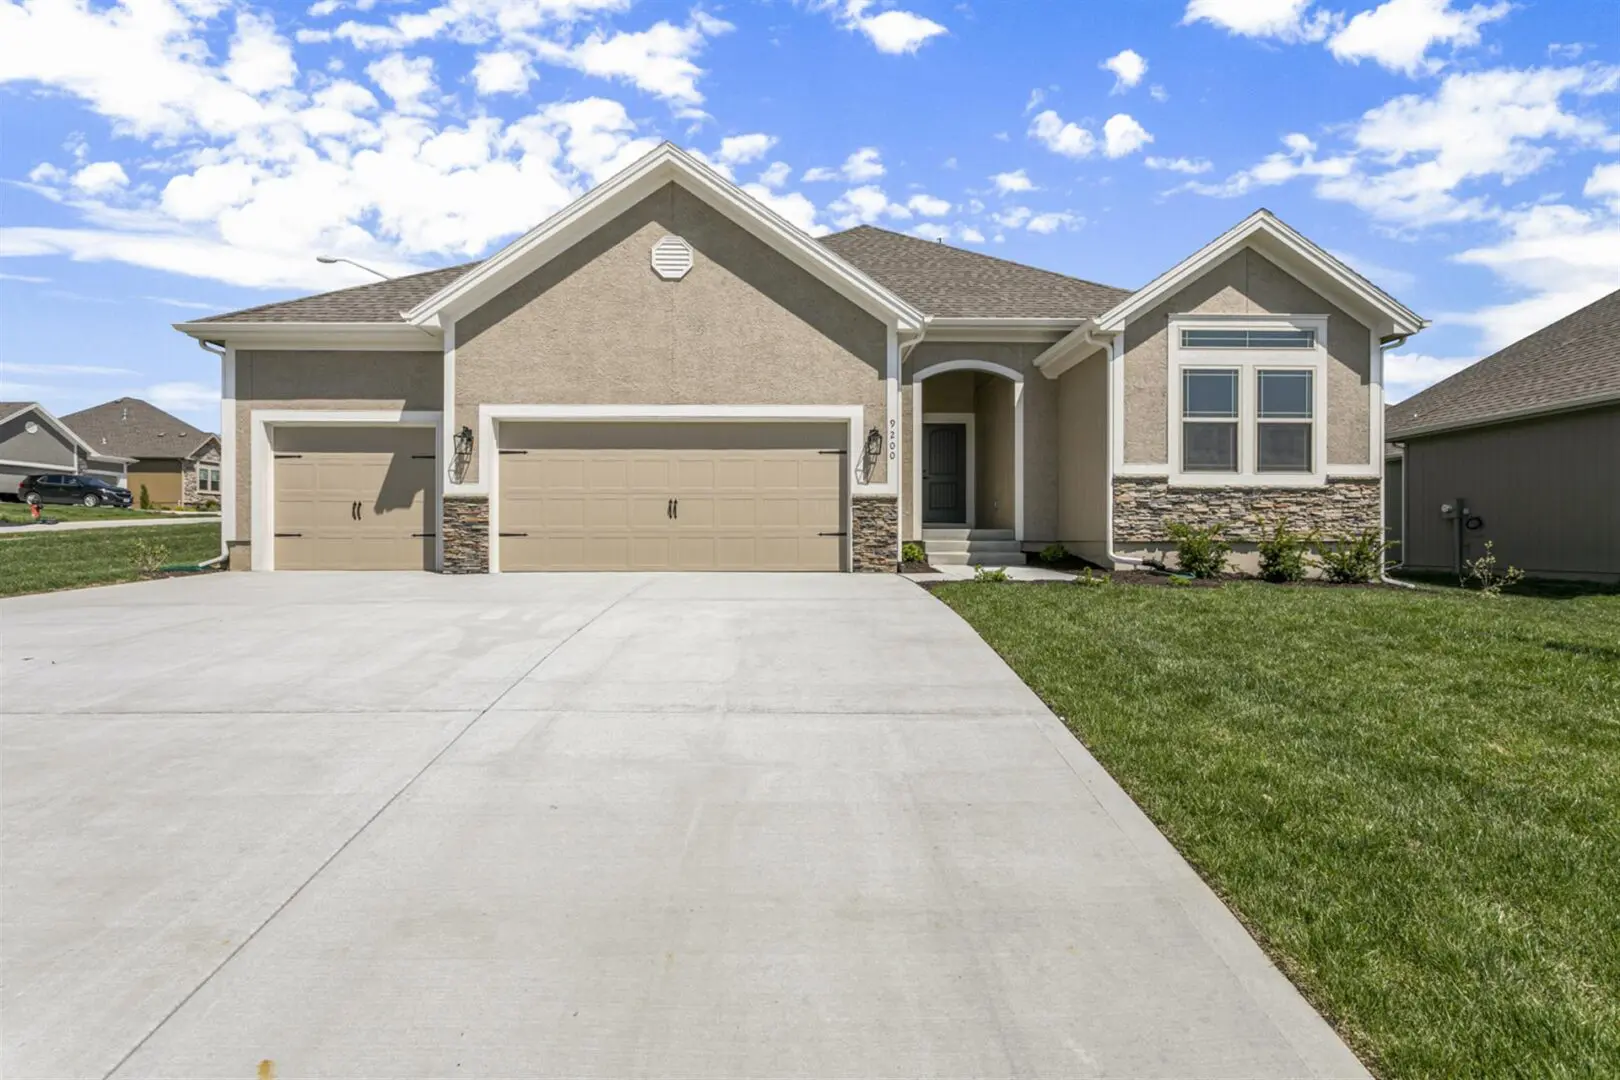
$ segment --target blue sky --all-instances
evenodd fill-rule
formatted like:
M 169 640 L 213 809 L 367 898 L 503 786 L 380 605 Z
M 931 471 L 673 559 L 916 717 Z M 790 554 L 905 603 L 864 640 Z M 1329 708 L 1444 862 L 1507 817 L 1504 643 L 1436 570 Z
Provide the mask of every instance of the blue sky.
M 495 250 L 665 137 L 698 152 L 800 226 L 819 233 L 866 221 L 1127 288 L 1141 285 L 1261 205 L 1268 207 L 1435 322 L 1390 362 L 1392 400 L 1620 286 L 1620 34 L 1608 0 L 1343 0 L 744 0 L 696 5 L 655 0 L 331 0 L 269 5 L 216 0 L 136 0 L 123 4 L 0 0 L 0 313 L 0 399 L 37 399 L 62 412 L 134 393 L 202 424 L 217 425 L 218 364 L 168 326 L 175 321 L 367 280 L 361 272 L 315 263 L 316 254 L 343 254 L 393 274 L 463 261 Z

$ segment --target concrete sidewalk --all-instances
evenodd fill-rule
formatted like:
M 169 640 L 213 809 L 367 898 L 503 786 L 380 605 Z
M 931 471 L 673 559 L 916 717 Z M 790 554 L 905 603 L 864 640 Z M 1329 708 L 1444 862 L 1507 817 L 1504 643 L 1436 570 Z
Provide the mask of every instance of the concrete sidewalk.
M 1362 1067 L 1119 788 L 973 631 L 927 592 L 893 576 L 232 574 L 0 600 L 4 865 L 0 872 L 4 1076 L 251 1076 L 264 1060 L 277 1076 L 1245 1076 L 1365 1076 Z
M 221 519 L 218 514 L 193 514 L 120 520 L 60 521 L 55 524 L 0 525 L 0 539 L 22 536 L 81 530 L 218 523 Z M 50 512 L 45 510 L 43 517 L 50 518 Z

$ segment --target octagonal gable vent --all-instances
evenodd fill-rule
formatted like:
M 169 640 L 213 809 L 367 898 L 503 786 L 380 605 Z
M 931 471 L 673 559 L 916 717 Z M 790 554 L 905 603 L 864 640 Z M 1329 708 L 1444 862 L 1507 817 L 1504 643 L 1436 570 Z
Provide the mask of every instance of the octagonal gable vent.
M 653 270 L 664 280 L 680 280 L 693 268 L 693 251 L 689 244 L 679 237 L 671 235 L 663 238 L 653 246 L 651 258 Z

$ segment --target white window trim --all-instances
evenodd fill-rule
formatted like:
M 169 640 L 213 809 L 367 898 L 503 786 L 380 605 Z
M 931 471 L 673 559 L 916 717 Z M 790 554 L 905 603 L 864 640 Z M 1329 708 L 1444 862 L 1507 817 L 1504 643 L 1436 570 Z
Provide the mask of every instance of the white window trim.
M 219 463 L 210 463 L 200 462 L 195 466 L 197 475 L 197 491 L 199 495 L 210 495 L 217 496 L 222 494 L 223 478 L 223 471 Z M 217 474 L 214 478 L 214 485 L 211 489 L 204 486 L 204 471 L 208 469 L 213 469 Z
M 1330 420 L 1327 409 L 1327 316 L 1232 316 L 1172 315 L 1169 326 L 1169 392 L 1167 396 L 1168 469 L 1170 486 L 1197 487 L 1315 487 L 1327 483 L 1327 433 Z M 1190 472 L 1183 471 L 1182 441 L 1182 371 L 1188 369 L 1238 370 L 1238 471 L 1234 473 Z M 1309 370 L 1313 372 L 1312 469 L 1309 473 L 1261 472 L 1257 470 L 1257 373 L 1261 370 Z M 1316 345 L 1310 349 L 1192 349 L 1180 346 L 1182 329 L 1280 329 L 1284 328 L 1308 329 L 1316 331 Z
M 918 535 L 928 528 L 976 527 L 976 415 L 972 413 L 925 413 L 922 417 L 922 424 L 965 424 L 965 453 L 966 489 L 965 498 L 966 522 L 927 524 L 922 504 L 922 487 L 918 488 Z M 921 476 L 921 466 L 919 461 L 918 475 Z
M 440 411 L 384 410 L 255 410 L 250 415 L 251 455 L 250 459 L 252 568 L 256 571 L 275 571 L 274 519 L 275 493 L 273 430 L 279 426 L 333 425 L 338 426 L 385 426 L 433 428 L 437 437 L 443 423 Z M 435 467 L 436 480 L 434 493 L 436 532 L 442 532 L 443 470 Z M 435 569 L 441 568 L 436 560 Z

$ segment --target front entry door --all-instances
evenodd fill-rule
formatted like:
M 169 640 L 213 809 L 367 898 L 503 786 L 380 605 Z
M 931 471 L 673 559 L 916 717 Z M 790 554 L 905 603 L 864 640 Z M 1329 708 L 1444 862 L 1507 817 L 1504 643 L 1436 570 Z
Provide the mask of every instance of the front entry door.
M 966 425 L 959 423 L 930 423 L 924 425 L 923 483 L 924 523 L 965 525 L 967 521 L 966 468 Z

